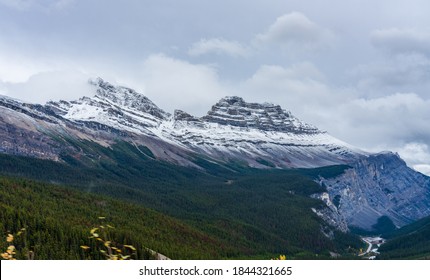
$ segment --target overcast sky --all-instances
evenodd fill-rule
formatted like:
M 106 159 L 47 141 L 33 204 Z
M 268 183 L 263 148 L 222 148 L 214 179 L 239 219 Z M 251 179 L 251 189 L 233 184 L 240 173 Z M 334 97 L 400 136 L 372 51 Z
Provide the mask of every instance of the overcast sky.
M 217 0 L 156 0 L 0 0 L 0 93 L 27 101 L 43 103 L 51 99 L 76 99 L 89 92 L 85 82 L 90 77 L 101 77 L 115 84 L 126 85 L 143 93 L 166 111 L 181 109 L 198 116 L 203 116 L 216 101 L 227 95 L 238 95 L 251 102 L 267 101 L 278 104 L 300 118 L 355 146 L 373 152 L 388 150 L 397 152 L 413 167 L 430 175 L 430 2 L 423 0 L 392 1 L 295 0 Z

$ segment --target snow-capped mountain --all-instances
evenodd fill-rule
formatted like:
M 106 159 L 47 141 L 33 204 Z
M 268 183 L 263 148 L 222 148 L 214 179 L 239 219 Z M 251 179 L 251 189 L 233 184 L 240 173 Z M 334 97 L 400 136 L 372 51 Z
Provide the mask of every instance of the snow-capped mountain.
M 207 115 L 201 118 L 194 117 L 180 110 L 176 110 L 173 117 L 159 108 L 147 98 L 131 89 L 123 87 L 116 87 L 98 78 L 90 83 L 95 86 L 96 94 L 92 97 L 84 97 L 76 101 L 50 102 L 45 106 L 70 122 L 81 123 L 91 128 L 98 127 L 90 124 L 97 123 L 115 130 L 125 132 L 132 138 L 150 137 L 154 154 L 161 154 L 154 142 L 168 143 L 192 154 L 202 154 L 214 160 L 223 162 L 232 161 L 239 161 L 249 166 L 262 168 L 273 167 L 313 167 L 346 163 L 364 153 L 348 145 L 311 125 L 304 123 L 277 105 L 267 104 L 247 103 L 239 97 L 227 97 L 222 99 L 214 105 Z
M 199 163 L 199 158 L 226 167 L 232 164 L 260 168 L 309 168 L 333 165 L 346 164 L 353 167 L 339 177 L 332 179 L 321 178 L 320 183 L 327 187 L 327 194 L 320 195 L 333 212 L 322 216 L 330 218 L 330 222 L 345 228 L 343 223 L 368 228 L 381 216 L 388 216 L 399 226 L 430 214 L 430 178 L 414 171 L 406 166 L 403 161 L 393 159 L 392 154 L 373 155 L 366 153 L 339 140 L 309 124 L 303 122 L 279 106 L 267 103 L 248 103 L 239 97 L 226 97 L 217 102 L 204 117 L 196 117 L 177 109 L 172 116 L 158 107 L 145 96 L 129 88 L 115 86 L 99 78 L 90 82 L 94 91 L 76 101 L 50 101 L 46 105 L 30 104 L 0 95 L 0 153 L 34 157 L 62 162 L 64 154 L 79 159 L 88 158 L 93 162 L 99 155 L 84 151 L 74 143 L 89 141 L 108 147 L 119 141 L 125 141 L 137 146 L 144 146 L 149 149 L 156 159 L 183 166 L 204 169 Z
M 202 156 L 221 163 L 234 161 L 246 165 L 259 168 L 278 167 L 302 167 L 306 168 L 349 163 L 365 153 L 296 118 L 289 112 L 277 105 L 269 104 L 248 103 L 238 97 L 227 97 L 222 99 L 211 108 L 205 117 L 197 118 L 179 110 L 175 111 L 173 116 L 158 107 L 146 97 L 129 88 L 111 85 L 100 78 L 89 82 L 94 86 L 93 96 L 83 97 L 75 101 L 48 102 L 45 106 L 25 103 L 5 98 L 0 105 L 9 109 L 8 116 L 13 110 L 15 118 L 33 118 L 39 120 L 35 133 L 41 133 L 47 137 L 45 132 L 50 130 L 59 131 L 72 137 L 102 142 L 107 145 L 117 140 L 131 141 L 147 146 L 157 157 L 185 165 L 193 165 L 189 159 L 196 155 Z M 35 156 L 43 153 L 32 150 L 21 154 Z M 13 147 L 14 143 L 7 140 L 7 146 Z M 52 125 L 42 124 L 44 119 Z M 44 150 L 45 146 L 35 145 Z
M 162 122 L 169 119 L 170 115 L 159 108 L 150 100 L 146 97 L 129 88 L 121 87 L 116 87 L 99 78 L 88 82 L 95 87 L 95 95 L 91 97 L 83 97 L 76 101 L 70 101 L 48 102 L 46 107 L 65 119 L 74 122 L 97 122 L 111 127 L 115 129 L 132 132 L 137 134 L 142 133 L 149 133 L 148 128 L 159 127 Z
M 181 111 L 176 111 L 173 120 L 162 124 L 160 137 L 169 139 L 193 151 L 224 161 L 235 160 L 244 162 L 250 166 L 259 168 L 276 167 L 313 167 L 331 165 L 349 162 L 364 153 L 353 147 L 335 138 L 311 125 L 304 123 L 277 105 L 269 104 L 246 103 L 241 97 L 228 97 L 221 99 L 203 118 L 197 118 Z

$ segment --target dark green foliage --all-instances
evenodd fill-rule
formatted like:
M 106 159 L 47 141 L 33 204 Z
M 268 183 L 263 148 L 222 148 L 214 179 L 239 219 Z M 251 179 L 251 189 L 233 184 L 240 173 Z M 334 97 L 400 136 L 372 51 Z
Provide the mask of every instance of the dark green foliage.
M 381 255 L 377 258 L 384 259 L 430 259 L 430 217 L 428 217 L 389 233 L 382 236 L 389 239 L 380 249 Z
M 100 196 L 78 192 L 71 189 L 23 180 L 0 178 L 0 230 L 1 236 L 6 236 L 8 232 L 14 234 L 24 227 L 26 229 L 24 235 L 16 238 L 14 244 L 17 248 L 19 259 L 26 259 L 29 250 L 33 250 L 35 259 L 84 259 L 89 257 L 97 259 L 104 259 L 96 250 L 85 251 L 80 248 L 81 244 L 95 248 L 95 242 L 89 239 L 90 229 L 101 224 L 97 217 L 102 216 L 108 217 L 106 222 L 116 227 L 112 231 L 112 241 L 123 245 L 130 244 L 138 249 L 137 258 L 149 258 L 150 255 L 145 248 L 149 248 L 175 259 L 203 259 L 224 258 L 231 255 L 233 251 L 217 240 L 174 219 L 143 207 Z M 2 250 L 6 248 L 5 238 L 1 237 L 0 246 Z
M 417 221 L 400 228 L 394 231 L 387 233 L 383 234 L 382 237 L 387 239 L 391 239 L 408 235 L 425 229 L 430 226 L 430 217 L 426 217 Z
M 137 147 L 125 142 L 119 142 L 107 149 L 93 142 L 82 142 L 74 141 L 74 145 L 86 155 L 83 159 L 78 155 L 66 154 L 61 157 L 67 163 L 61 163 L 8 156 L 0 156 L 0 173 L 15 176 L 68 185 L 85 192 L 103 194 L 129 202 L 123 206 L 126 213 L 127 205 L 140 204 L 180 220 L 203 234 L 202 236 L 220 242 L 219 250 L 198 256 L 192 255 L 196 258 L 251 258 L 264 255 L 288 254 L 289 258 L 309 256 L 324 258 L 329 256 L 329 250 L 347 254 L 346 248 L 360 246 L 357 238 L 336 233 L 336 240 L 330 240 L 321 231 L 322 220 L 311 211 L 311 207 L 323 207 L 321 201 L 309 198 L 311 194 L 325 190 L 313 181 L 320 176 L 328 177 L 340 174 L 348 167 L 340 166 L 314 169 L 272 170 L 249 169 L 238 163 L 224 165 L 201 158 L 196 158 L 194 162 L 205 168 L 205 172 L 174 165 L 154 159 L 152 154 L 146 147 Z M 161 252 L 169 251 L 166 255 L 176 258 L 190 258 L 191 254 L 171 255 L 174 250 L 170 247 Z

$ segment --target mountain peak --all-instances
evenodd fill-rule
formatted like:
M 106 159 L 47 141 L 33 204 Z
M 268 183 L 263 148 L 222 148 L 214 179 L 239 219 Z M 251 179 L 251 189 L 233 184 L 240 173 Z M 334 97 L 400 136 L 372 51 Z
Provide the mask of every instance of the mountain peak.
M 245 104 L 245 102 L 243 98 L 236 96 L 227 96 L 223 98 L 217 103 L 222 103 L 224 102 L 230 105 L 240 105 Z
M 164 111 L 157 106 L 152 101 L 142 94 L 137 92 L 133 89 L 121 86 L 115 86 L 105 81 L 101 78 L 95 78 L 97 79 L 89 80 L 89 84 L 96 86 L 96 93 L 95 97 L 109 101 L 115 105 L 119 105 L 119 106 L 133 109 L 141 112 L 148 113 L 152 115 L 161 119 L 166 119 L 171 115 Z
M 305 123 L 296 118 L 289 112 L 281 108 L 281 106 L 269 103 L 251 103 L 245 102 L 243 98 L 235 96 L 228 96 L 223 98 L 213 106 L 209 112 L 202 119 L 206 121 L 220 124 L 251 128 L 254 128 L 266 131 L 277 131 L 297 133 L 319 133 L 320 131 L 315 127 Z

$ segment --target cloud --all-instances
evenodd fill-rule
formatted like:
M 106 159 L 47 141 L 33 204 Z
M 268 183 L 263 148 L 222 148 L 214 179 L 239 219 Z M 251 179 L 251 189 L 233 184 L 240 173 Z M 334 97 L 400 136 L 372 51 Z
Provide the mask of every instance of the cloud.
M 332 112 L 327 117 L 317 121 L 324 123 L 330 133 L 346 142 L 371 152 L 379 152 L 385 150 L 398 152 L 402 158 L 406 161 L 409 166 L 421 172 L 426 173 L 426 166 L 430 166 L 430 157 L 428 149 L 428 143 L 430 143 L 430 131 L 428 128 L 430 121 L 430 99 L 425 99 L 414 93 L 398 93 L 377 98 L 355 98 L 346 102 L 335 104 L 330 108 L 324 109 Z
M 33 4 L 34 1 L 30 0 L 0 0 L 0 4 L 5 5 L 5 6 L 19 10 L 24 10 L 30 8 Z
M 422 94 L 426 93 L 430 88 L 430 81 L 428 78 L 430 74 L 430 58 L 418 53 L 411 53 L 407 54 L 396 54 L 386 59 L 363 65 L 358 67 L 352 71 L 352 75 L 357 79 L 357 87 L 364 92 L 368 92 L 369 95 L 379 95 L 393 92 L 394 91 L 413 91 Z
M 55 10 L 61 10 L 69 6 L 76 1 L 74 0 L 0 0 L 0 4 L 4 5 L 10 8 L 18 10 L 23 11 L 33 8 L 41 9 L 46 11 Z
M 397 151 L 406 161 L 408 165 L 422 172 L 430 165 L 430 158 L 427 145 L 430 141 L 430 131 L 428 127 L 430 120 L 430 100 L 415 93 L 398 93 L 364 98 L 358 89 L 337 87 L 328 85 L 324 76 L 314 64 L 307 62 L 303 62 L 285 67 L 277 65 L 263 65 L 248 79 L 240 86 L 241 95 L 250 100 L 261 102 L 268 101 L 280 104 L 285 109 L 289 110 L 297 117 L 318 127 L 323 130 L 327 130 L 330 134 L 346 142 L 371 152 L 379 152 L 383 150 Z
M 339 105 L 336 112 L 338 117 L 342 117 L 337 125 L 339 130 L 344 129 L 346 139 L 357 144 L 361 142 L 368 147 L 374 147 L 386 145 L 394 145 L 398 146 L 403 143 L 407 143 L 419 139 L 424 142 L 430 142 L 430 131 L 427 126 L 430 122 L 430 99 L 425 99 L 414 93 L 398 93 L 377 98 L 360 98 L 354 99 Z
M 25 58 L 19 57 L 12 57 L 0 54 L 0 81 L 7 82 L 22 82 L 27 80 L 31 76 L 41 71 L 42 70 L 46 70 L 44 65 L 37 63 L 31 62 Z
M 413 168 L 417 171 L 421 172 L 422 174 L 426 174 L 424 175 L 430 176 L 430 164 L 416 164 L 418 165 L 414 165 Z
M 206 113 L 211 105 L 224 96 L 229 95 L 227 90 L 220 82 L 216 69 L 210 66 L 201 64 L 192 64 L 186 61 L 172 58 L 162 54 L 156 54 L 148 57 L 144 62 L 141 78 L 144 82 L 145 93 L 147 93 L 149 98 L 157 104 L 163 104 L 162 108 L 171 112 L 175 109 L 180 109 L 202 115 Z
M 430 149 L 427 144 L 421 143 L 412 142 L 407 144 L 398 150 L 399 155 L 407 162 L 416 170 L 430 176 Z
M 281 102 L 288 105 L 290 110 L 297 108 L 301 111 L 305 108 L 309 108 L 314 103 L 322 104 L 328 101 L 327 96 L 329 93 L 328 87 L 324 84 L 324 75 L 318 70 L 316 66 L 308 62 L 294 63 L 288 67 L 283 67 L 279 65 L 263 65 L 248 79 L 241 84 L 240 89 L 243 95 L 260 102 L 269 101 L 274 101 Z M 306 102 L 302 102 L 305 98 Z
M 430 160 L 430 149 L 428 145 L 423 143 L 410 142 L 400 149 L 399 148 L 399 153 L 402 157 L 402 158 L 415 164 L 423 162 L 428 161 Z
M 334 37 L 333 33 L 329 30 L 321 27 L 312 21 L 303 14 L 298 12 L 294 12 L 278 17 L 276 20 L 265 32 L 256 36 L 257 42 L 260 42 L 264 44 L 275 44 L 287 49 L 292 49 L 303 48 L 310 50 L 329 44 Z
M 188 54 L 192 56 L 199 56 L 212 53 L 219 54 L 225 54 L 230 56 L 237 57 L 241 56 L 244 57 L 249 55 L 250 50 L 243 46 L 237 41 L 230 41 L 220 38 L 213 38 L 209 39 L 202 39 L 198 42 L 194 43 L 190 49 L 189 48 Z
M 430 32 L 425 32 L 414 29 L 403 29 L 393 28 L 391 29 L 382 29 L 376 30 L 371 33 L 371 41 L 374 46 L 388 51 L 392 53 L 421 53 L 425 54 L 430 55 Z
M 95 93 L 88 83 L 89 76 L 81 72 L 73 70 L 54 71 L 42 72 L 31 76 L 27 81 L 14 83 L 8 82 L 4 83 L 0 83 L 0 88 L 4 88 L 1 94 L 6 95 L 28 102 L 43 104 L 49 100 L 58 100 L 62 99 L 67 100 L 74 100 L 84 96 L 90 96 Z

